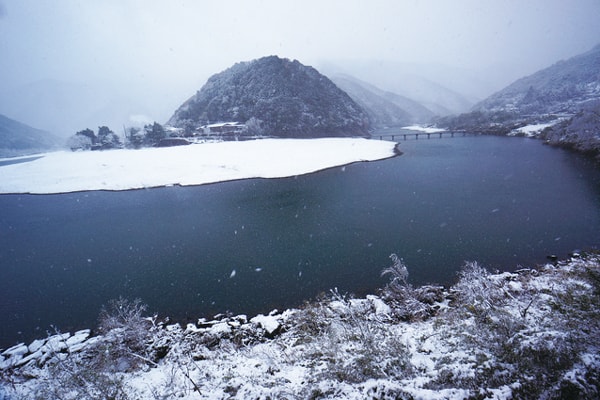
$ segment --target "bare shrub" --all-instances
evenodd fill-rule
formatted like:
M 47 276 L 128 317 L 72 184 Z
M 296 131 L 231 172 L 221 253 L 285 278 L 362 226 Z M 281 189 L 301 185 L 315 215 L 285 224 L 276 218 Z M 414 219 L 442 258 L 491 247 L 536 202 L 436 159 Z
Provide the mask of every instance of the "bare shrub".
M 599 302 L 596 276 L 597 264 L 588 267 L 582 260 L 580 268 L 576 262 L 564 269 L 560 266 L 544 266 L 542 275 L 534 271 L 525 271 L 517 274 L 493 275 L 475 262 L 467 262 L 459 274 L 459 281 L 450 289 L 453 297 L 452 307 L 442 315 L 437 324 L 437 330 L 451 330 L 457 333 L 452 341 L 460 338 L 461 345 L 473 353 L 470 359 L 477 359 L 477 353 L 486 355 L 481 362 L 477 361 L 472 368 L 479 372 L 460 381 L 456 376 L 441 376 L 431 384 L 438 388 L 454 385 L 466 388 L 483 387 L 491 388 L 519 383 L 518 388 L 513 389 L 513 395 L 520 398 L 575 398 L 579 396 L 569 397 L 568 393 L 596 393 L 597 389 L 579 386 L 572 378 L 587 368 L 586 381 L 593 380 L 595 369 L 582 366 L 582 360 L 597 351 L 600 327 Z M 503 366 L 502 373 L 489 366 Z M 549 285 L 542 284 L 546 278 Z
M 487 269 L 481 266 L 476 262 L 466 262 L 458 274 L 459 280 L 450 290 L 453 297 L 453 310 L 447 314 L 447 318 L 452 319 L 452 323 L 460 325 L 459 333 L 467 344 L 478 348 L 493 355 L 499 359 L 503 359 L 507 350 L 512 347 L 511 341 L 520 331 L 526 327 L 522 312 L 516 313 L 512 312 L 511 307 L 506 307 L 511 296 L 504 286 L 504 280 L 494 279 L 495 275 L 490 274 Z M 465 324 L 471 317 L 472 323 Z
M 420 321 L 428 319 L 436 313 L 437 309 L 435 303 L 444 300 L 443 288 L 435 286 L 425 286 L 414 289 L 407 281 L 409 273 L 403 261 L 395 254 L 391 254 L 392 265 L 382 271 L 381 276 L 390 276 L 390 280 L 381 291 L 382 297 L 389 303 L 392 308 L 393 314 L 397 319 L 405 321 Z
M 451 292 L 454 294 L 457 306 L 463 307 L 476 316 L 480 318 L 485 318 L 490 310 L 495 309 L 505 304 L 506 296 L 506 292 L 503 287 L 494 280 L 490 279 L 491 275 L 487 270 L 476 262 L 466 262 L 458 274 L 459 278 L 458 282 L 451 288 Z
M 122 297 L 109 301 L 108 305 L 102 308 L 99 318 L 99 330 L 104 337 L 95 344 L 96 355 L 93 359 L 98 366 L 122 372 L 134 369 L 140 365 L 148 363 L 153 364 L 150 343 L 152 336 L 152 323 L 142 315 L 148 307 L 139 299 L 131 301 Z
M 55 357 L 47 367 L 47 375 L 34 386 L 28 394 L 28 398 L 39 400 L 51 399 L 72 400 L 94 400 L 98 399 L 115 400 L 131 400 L 132 391 L 125 384 L 124 376 L 96 369 L 85 358 L 69 357 Z
M 320 336 L 326 332 L 331 324 L 330 316 L 333 314 L 327 306 L 329 301 L 323 292 L 318 298 L 311 302 L 306 302 L 300 310 L 292 315 L 289 322 L 296 336 L 296 344 L 300 344 L 314 341 L 316 337 Z
M 136 329 L 140 329 L 148 325 L 149 321 L 146 320 L 143 315 L 147 310 L 147 306 L 138 297 L 132 301 L 122 297 L 116 299 L 110 300 L 107 305 L 102 307 L 99 318 L 99 329 L 102 333 L 106 333 L 114 329 L 126 329 L 131 330 Z
M 336 289 L 331 291 L 331 299 L 329 305 L 329 324 L 326 330 L 315 344 L 322 349 L 322 358 L 326 361 L 328 366 L 324 377 L 344 382 L 355 383 L 364 382 L 368 380 L 393 376 L 408 376 L 412 373 L 412 369 L 407 348 L 395 335 L 391 334 L 389 325 L 372 318 L 372 310 L 361 301 L 341 294 Z M 344 352 L 351 352 L 353 356 L 349 357 Z

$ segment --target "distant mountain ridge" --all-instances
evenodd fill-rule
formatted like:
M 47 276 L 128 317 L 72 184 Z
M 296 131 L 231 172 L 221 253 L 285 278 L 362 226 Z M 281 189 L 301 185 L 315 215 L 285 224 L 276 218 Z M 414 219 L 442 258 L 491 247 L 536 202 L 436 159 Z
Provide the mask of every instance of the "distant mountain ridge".
M 0 114 L 0 156 L 6 157 L 24 155 L 56 149 L 62 143 L 61 139 L 48 132 L 35 128 L 12 119 Z
M 387 92 L 393 93 L 417 103 L 439 116 L 448 116 L 468 111 L 481 97 L 468 96 L 447 87 L 448 81 L 470 81 L 470 79 L 460 79 L 450 67 L 442 66 L 435 74 L 424 65 L 419 66 L 382 60 L 343 60 L 336 62 L 324 62 L 322 67 L 324 72 L 329 76 L 346 75 L 368 83 Z M 443 75 L 447 79 L 441 79 Z
M 338 74 L 331 77 L 332 81 L 343 90 L 366 111 L 369 117 L 372 128 L 379 128 L 394 127 L 412 124 L 429 122 L 434 116 L 433 112 L 415 101 L 400 95 L 382 90 L 368 83 L 344 74 Z
M 571 148 L 594 155 L 600 159 L 600 44 L 589 51 L 560 62 L 514 82 L 474 106 L 471 112 L 438 120 L 438 125 L 453 130 L 502 135 L 519 135 L 524 127 L 539 124 L 547 127 L 532 134 L 545 140 L 550 144 Z
M 223 72 L 213 75 L 197 93 L 179 107 L 166 124 L 185 129 L 197 129 L 206 124 L 229 121 L 245 123 L 253 120 L 253 125 L 259 124 L 261 133 L 272 136 L 281 137 L 359 136 L 368 136 L 369 118 L 362 108 L 330 80 L 312 67 L 305 66 L 296 60 L 292 61 L 274 56 L 270 56 L 251 61 L 238 63 Z
M 586 53 L 558 62 L 551 66 L 526 77 L 520 79 L 474 106 L 472 111 L 485 111 L 489 112 L 502 111 L 514 112 L 518 114 L 531 114 L 576 112 L 582 103 L 600 98 L 600 44 Z

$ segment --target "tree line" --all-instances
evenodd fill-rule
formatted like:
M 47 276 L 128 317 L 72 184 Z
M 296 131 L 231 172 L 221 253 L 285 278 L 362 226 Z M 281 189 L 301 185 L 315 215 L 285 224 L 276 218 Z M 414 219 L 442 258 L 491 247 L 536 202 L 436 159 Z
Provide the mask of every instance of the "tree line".
M 68 145 L 73 151 L 82 150 L 102 150 L 124 148 L 137 148 L 158 146 L 162 139 L 168 138 L 167 132 L 161 124 L 155 122 L 152 124 L 146 124 L 143 128 L 133 127 L 125 129 L 125 137 L 124 139 L 106 126 L 99 126 L 97 133 L 91 129 L 87 128 L 78 132 L 69 138 Z

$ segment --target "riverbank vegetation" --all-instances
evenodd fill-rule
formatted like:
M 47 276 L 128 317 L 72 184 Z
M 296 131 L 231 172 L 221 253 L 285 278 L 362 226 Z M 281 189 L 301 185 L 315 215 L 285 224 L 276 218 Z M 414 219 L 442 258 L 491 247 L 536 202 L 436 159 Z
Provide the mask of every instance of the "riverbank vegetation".
M 356 299 L 335 289 L 300 308 L 253 317 L 222 315 L 185 326 L 160 321 L 157 316 L 145 317 L 145 306 L 139 301 L 116 300 L 102 310 L 97 334 L 78 341 L 68 334 L 54 335 L 41 345 L 40 357 L 31 357 L 29 346 L 17 346 L 2 353 L 0 399 L 130 399 L 275 398 L 436 399 L 597 398 L 600 392 L 600 259 L 598 255 L 574 256 L 570 260 L 510 273 L 492 273 L 475 262 L 465 263 L 454 285 L 447 289 L 436 286 L 414 287 L 407 282 L 408 270 L 400 258 L 392 254 L 392 265 L 382 272 L 391 279 L 379 294 Z

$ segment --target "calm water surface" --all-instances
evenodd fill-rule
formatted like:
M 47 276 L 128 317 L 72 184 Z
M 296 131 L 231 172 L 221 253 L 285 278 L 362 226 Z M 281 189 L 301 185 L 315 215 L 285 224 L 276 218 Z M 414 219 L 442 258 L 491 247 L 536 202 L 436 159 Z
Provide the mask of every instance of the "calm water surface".
M 356 164 L 304 176 L 274 180 L 256 179 L 193 187 L 174 187 L 123 192 L 87 192 L 58 195 L 0 195 L 0 348 L 45 335 L 52 325 L 63 331 L 95 326 L 100 306 L 115 297 L 141 298 L 151 310 L 184 322 L 226 311 L 251 315 L 298 305 L 333 287 L 360 295 L 373 292 L 385 282 L 379 272 L 390 263 L 388 257 L 394 251 L 407 262 L 412 284 L 434 283 L 451 284 L 464 260 L 477 260 L 491 269 L 509 270 L 544 262 L 548 254 L 564 257 L 574 249 L 593 249 L 600 243 L 600 169 L 585 158 L 526 139 L 491 137 L 452 138 L 402 142 L 403 156 L 378 162 Z

